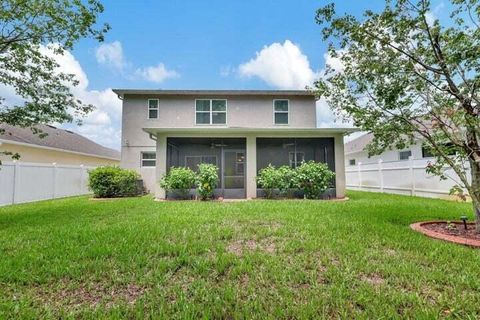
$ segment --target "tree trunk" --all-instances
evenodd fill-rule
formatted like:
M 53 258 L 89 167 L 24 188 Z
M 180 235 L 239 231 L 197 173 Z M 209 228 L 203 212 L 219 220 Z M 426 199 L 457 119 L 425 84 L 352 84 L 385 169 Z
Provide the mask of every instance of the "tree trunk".
M 478 200 L 472 200 L 473 206 L 475 217 L 476 232 L 479 233 L 480 233 L 480 201 Z
M 471 174 L 472 181 L 471 184 L 471 189 L 472 191 L 470 195 L 472 199 L 473 208 L 475 217 L 476 229 L 477 233 L 480 233 L 480 163 L 472 160 L 470 160 Z

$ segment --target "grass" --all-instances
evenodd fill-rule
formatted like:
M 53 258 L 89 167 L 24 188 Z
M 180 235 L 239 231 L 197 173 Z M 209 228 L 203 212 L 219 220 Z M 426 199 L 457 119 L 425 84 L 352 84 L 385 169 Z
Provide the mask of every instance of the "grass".
M 91 201 L 85 197 L 73 198 L 0 208 L 0 318 L 171 318 L 358 318 L 436 318 L 441 317 L 476 318 L 480 317 L 480 254 L 478 250 L 430 239 L 409 229 L 411 222 L 432 219 L 457 219 L 466 212 L 472 220 L 470 204 L 372 193 L 350 192 L 350 202 L 307 201 L 257 201 L 225 203 L 183 202 L 154 202 L 148 197 L 105 202 Z

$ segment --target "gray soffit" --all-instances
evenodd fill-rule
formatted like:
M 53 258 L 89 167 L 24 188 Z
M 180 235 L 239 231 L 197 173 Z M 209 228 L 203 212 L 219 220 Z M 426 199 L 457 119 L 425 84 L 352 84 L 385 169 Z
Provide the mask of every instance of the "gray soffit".
M 122 97 L 125 95 L 162 95 L 205 96 L 211 95 L 212 96 L 273 96 L 271 97 L 280 96 L 309 96 L 315 99 L 315 93 L 307 90 L 159 90 L 137 89 L 112 89 L 113 92 Z

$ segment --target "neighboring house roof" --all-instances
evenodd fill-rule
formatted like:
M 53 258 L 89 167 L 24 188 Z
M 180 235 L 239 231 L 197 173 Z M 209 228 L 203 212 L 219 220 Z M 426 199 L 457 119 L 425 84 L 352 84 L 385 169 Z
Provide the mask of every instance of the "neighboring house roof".
M 374 137 L 372 133 L 368 133 L 346 143 L 344 149 L 345 154 L 349 154 L 364 151 L 367 145 L 372 141 Z
M 315 97 L 315 93 L 311 91 L 305 90 L 156 90 L 134 89 L 112 89 L 116 94 L 122 96 L 126 94 L 147 95 L 185 95 L 189 96 L 202 95 L 216 95 L 214 96 L 223 95 L 255 96 L 308 96 Z
M 61 129 L 48 125 L 35 125 L 36 128 L 47 134 L 48 135 L 42 138 L 37 134 L 34 134 L 30 128 L 25 128 L 13 126 L 5 124 L 0 124 L 0 128 L 5 130 L 4 134 L 0 134 L 0 140 L 9 143 L 23 145 L 29 145 L 34 147 L 38 147 L 86 155 L 116 160 L 120 160 L 120 153 L 117 151 L 98 144 L 78 134 L 68 130 Z

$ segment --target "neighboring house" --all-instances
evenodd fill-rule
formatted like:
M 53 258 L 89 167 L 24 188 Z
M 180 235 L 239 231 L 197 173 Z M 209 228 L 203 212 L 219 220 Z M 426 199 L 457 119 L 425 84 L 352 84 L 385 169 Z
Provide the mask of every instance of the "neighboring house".
M 46 136 L 42 137 L 38 134 L 34 134 L 30 128 L 22 128 L 4 124 L 0 124 L 0 128 L 6 131 L 0 135 L 0 151 L 7 151 L 20 154 L 19 162 L 46 163 L 50 164 L 55 163 L 59 165 L 74 165 L 97 166 L 115 164 L 119 164 L 120 154 L 118 151 L 104 147 L 80 135 L 68 130 L 61 129 L 48 125 L 38 125 L 35 127 L 43 132 Z M 12 161 L 11 156 L 4 155 L 0 155 L 0 160 L 7 161 Z
M 162 199 L 166 197 L 165 191 L 159 185 L 159 181 L 171 166 L 185 166 L 196 170 L 199 163 L 213 163 L 219 167 L 220 184 L 216 194 L 228 198 L 255 198 L 262 190 L 257 190 L 256 177 L 257 171 L 271 163 L 276 166 L 287 165 L 295 167 L 303 161 L 313 160 L 327 163 L 330 169 L 336 172 L 336 183 L 329 192 L 331 196 L 344 197 L 345 189 L 343 135 L 355 129 L 317 128 L 315 97 L 313 93 L 304 91 L 248 90 L 147 90 L 115 89 L 114 91 L 123 102 L 121 167 L 135 169 L 142 174 L 147 189 L 155 192 L 157 198 Z
M 373 139 L 373 134 L 368 133 L 350 141 L 345 144 L 345 165 L 348 167 L 355 166 L 359 163 L 366 164 L 377 163 L 380 158 L 383 162 L 396 161 L 407 161 L 411 155 L 415 159 L 428 159 L 432 158 L 426 149 L 422 145 L 421 140 L 417 140 L 416 143 L 411 145 L 406 148 L 401 150 L 393 148 L 393 149 L 384 151 L 382 154 L 369 157 L 365 148 Z
M 452 187 L 458 184 L 459 178 L 452 169 L 448 167 L 444 167 L 444 175 L 450 179 L 442 180 L 438 177 L 426 172 L 426 168 L 430 162 L 434 162 L 435 160 L 428 151 L 428 149 L 424 147 L 421 139 L 416 140 L 415 143 L 404 149 L 400 150 L 394 148 L 385 151 L 381 154 L 370 157 L 365 149 L 373 138 L 373 134 L 365 134 L 345 144 L 346 183 L 348 188 L 359 190 L 382 192 L 439 198 L 451 198 L 449 194 Z

